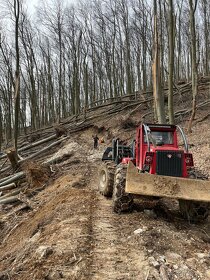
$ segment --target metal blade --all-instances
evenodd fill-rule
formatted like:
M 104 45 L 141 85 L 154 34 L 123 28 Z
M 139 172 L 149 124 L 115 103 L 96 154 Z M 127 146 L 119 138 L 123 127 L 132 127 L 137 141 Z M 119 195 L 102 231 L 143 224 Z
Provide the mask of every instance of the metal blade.
M 148 196 L 167 197 L 171 198 L 198 201 L 210 202 L 210 180 L 201 180 L 184 178 L 176 177 L 164 176 L 156 175 L 145 173 L 139 173 L 137 169 L 132 162 L 129 162 L 126 177 L 126 186 L 125 190 L 127 193 L 143 195 Z

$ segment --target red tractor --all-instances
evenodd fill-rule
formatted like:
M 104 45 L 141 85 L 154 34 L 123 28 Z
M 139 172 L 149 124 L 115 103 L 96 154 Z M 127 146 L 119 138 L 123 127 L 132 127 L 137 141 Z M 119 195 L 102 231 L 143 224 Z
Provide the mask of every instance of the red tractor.
M 102 158 L 103 163 L 100 169 L 99 176 L 99 191 L 105 196 L 113 198 L 113 208 L 115 212 L 120 213 L 124 211 L 131 211 L 133 207 L 134 199 L 136 195 L 144 196 L 156 199 L 160 197 L 166 197 L 178 199 L 180 211 L 184 217 L 191 221 L 205 220 L 208 216 L 210 197 L 210 183 L 206 177 L 194 170 L 193 158 L 191 153 L 189 153 L 187 141 L 183 130 L 178 126 L 173 125 L 143 124 L 137 128 L 136 138 L 130 146 L 123 145 L 119 140 L 113 140 L 112 147 L 108 147 L 105 151 Z M 178 145 L 178 131 L 182 139 L 184 147 L 180 149 Z

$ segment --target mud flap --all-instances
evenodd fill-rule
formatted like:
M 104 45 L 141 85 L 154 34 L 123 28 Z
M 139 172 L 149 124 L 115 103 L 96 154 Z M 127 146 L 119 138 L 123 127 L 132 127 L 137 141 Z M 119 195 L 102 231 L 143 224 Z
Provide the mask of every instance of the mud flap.
M 137 169 L 132 162 L 129 162 L 127 170 L 126 179 L 126 183 L 125 192 L 133 194 L 149 196 L 166 197 L 178 199 L 190 200 L 197 201 L 210 202 L 210 180 L 200 180 L 184 178 L 165 176 L 156 175 L 145 173 L 139 173 L 138 169 Z

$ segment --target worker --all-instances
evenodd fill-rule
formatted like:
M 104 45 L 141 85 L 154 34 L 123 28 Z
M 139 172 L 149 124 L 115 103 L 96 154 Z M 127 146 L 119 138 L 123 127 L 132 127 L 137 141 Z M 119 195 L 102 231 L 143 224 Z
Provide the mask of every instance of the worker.
M 97 135 L 95 135 L 94 137 L 93 135 L 94 145 L 94 149 L 97 149 L 98 147 L 98 143 L 99 139 Z

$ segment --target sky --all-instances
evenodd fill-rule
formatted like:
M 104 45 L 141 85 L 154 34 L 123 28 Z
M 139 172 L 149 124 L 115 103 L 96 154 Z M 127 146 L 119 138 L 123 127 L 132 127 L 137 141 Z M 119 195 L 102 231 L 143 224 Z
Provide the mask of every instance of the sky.
M 29 14 L 34 14 L 36 10 L 36 6 L 39 6 L 40 0 L 25 0 L 26 6 L 27 4 Z M 77 2 L 77 0 L 63 0 L 67 3 L 69 3 L 73 4 Z
M 33 14 L 35 12 L 35 8 L 38 4 L 39 0 L 26 0 L 26 4 L 28 8 L 28 12 L 31 14 Z

